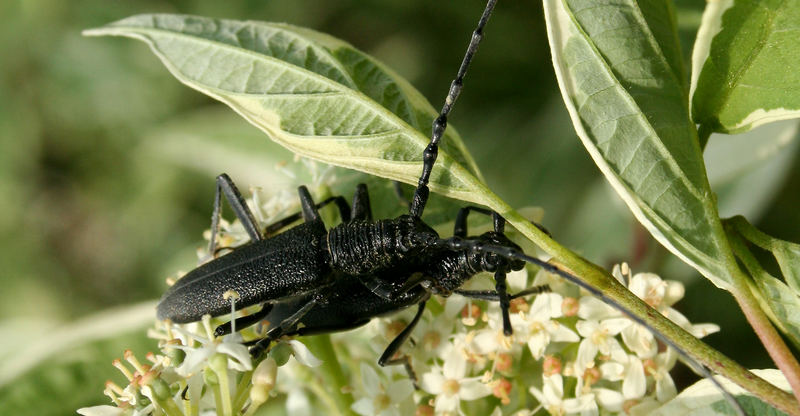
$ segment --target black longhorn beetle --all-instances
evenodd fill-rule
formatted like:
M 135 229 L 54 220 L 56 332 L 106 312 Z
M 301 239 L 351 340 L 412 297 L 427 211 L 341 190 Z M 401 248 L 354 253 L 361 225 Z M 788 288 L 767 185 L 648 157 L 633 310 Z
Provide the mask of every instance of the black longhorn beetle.
M 490 0 L 478 24 L 440 114 L 434 121 L 432 139 L 423 154 L 423 169 L 407 215 L 373 222 L 367 188 L 363 183 L 357 186 L 351 209 L 342 196 L 332 197 L 316 205 L 305 185 L 298 189 L 302 211 L 267 227 L 263 234 L 233 181 L 225 173 L 218 176 L 213 210 L 209 253 L 215 253 L 222 194 L 226 198 L 251 239 L 249 243 L 199 266 L 178 280 L 163 296 L 157 308 L 158 318 L 180 323 L 198 321 L 205 315 L 218 316 L 230 311 L 230 303 L 222 295 L 232 290 L 238 293 L 237 308 L 263 304 L 260 311 L 219 326 L 215 332 L 219 335 L 229 333 L 233 325 L 241 328 L 266 320 L 273 323 L 265 337 L 251 348 L 251 353 L 257 357 L 281 336 L 332 332 L 359 327 L 375 317 L 418 305 L 418 311 L 410 323 L 390 344 L 379 360 L 380 365 L 404 364 L 409 369 L 408 356 L 394 357 L 421 317 L 427 301 L 432 294 L 448 296 L 454 293 L 473 298 L 498 301 L 502 310 L 504 333 L 512 334 L 508 310 L 511 299 L 547 290 L 543 287 L 535 287 L 510 295 L 506 288 L 506 273 L 523 268 L 527 260 L 559 274 L 567 274 L 540 260 L 521 256 L 521 248 L 504 235 L 505 220 L 498 213 L 476 206 L 462 207 L 457 216 L 453 237 L 443 239 L 421 219 L 429 194 L 428 183 L 438 152 L 438 144 L 446 128 L 448 115 L 461 90 L 465 74 L 481 40 L 483 29 L 497 0 Z M 472 211 L 493 217 L 494 230 L 478 236 L 467 236 L 467 216 Z M 458 289 L 469 279 L 480 272 L 494 272 L 496 284 L 494 291 L 470 291 Z M 327 231 L 317 209 L 335 202 L 343 222 Z M 302 217 L 304 222 L 270 238 L 264 237 L 298 220 Z
M 483 31 L 497 0 L 488 0 L 440 113 L 433 123 L 431 141 L 424 150 L 422 172 L 407 214 L 391 219 L 373 221 L 367 189 L 364 184 L 357 185 L 351 208 L 342 196 L 335 196 L 315 204 L 305 185 L 298 188 L 302 211 L 267 226 L 263 234 L 233 181 L 225 173 L 217 176 L 208 253 L 215 254 L 223 194 L 252 241 L 203 264 L 186 274 L 167 290 L 157 306 L 157 318 L 178 323 L 198 322 L 204 315 L 219 316 L 231 311 L 231 305 L 224 294 L 232 290 L 240 296 L 235 305 L 240 308 L 262 304 L 260 311 L 218 326 L 214 332 L 218 336 L 230 333 L 234 325 L 241 328 L 266 320 L 270 322 L 266 335 L 251 347 L 251 355 L 258 357 L 281 336 L 327 333 L 356 328 L 379 316 L 394 313 L 416 304 L 419 308 L 412 320 L 389 345 L 379 359 L 379 365 L 403 365 L 415 382 L 408 355 L 396 355 L 421 318 L 427 301 L 432 294 L 448 296 L 454 293 L 471 298 L 500 302 L 504 334 L 512 335 L 508 305 L 512 299 L 546 291 L 548 287 L 534 287 L 509 295 L 506 285 L 506 273 L 523 268 L 526 262 L 534 264 L 579 286 L 618 310 L 637 323 L 649 328 L 646 322 L 577 277 L 545 261 L 529 256 L 504 235 L 505 219 L 495 212 L 481 207 L 467 206 L 458 211 L 452 238 L 442 238 L 421 219 L 429 194 L 428 182 L 437 157 L 439 142 L 446 128 L 448 115 L 460 93 L 467 70 L 483 36 Z M 652 331 L 659 339 L 677 351 L 691 367 L 715 384 L 741 414 L 741 407 L 705 367 L 696 362 L 680 347 L 657 331 Z M 477 236 L 467 235 L 467 217 L 472 211 L 492 217 L 494 229 Z M 495 290 L 474 291 L 458 289 L 468 280 L 480 272 L 494 272 Z M 318 210 L 334 202 L 343 222 L 327 231 Z M 304 222 L 270 238 L 265 238 L 302 218 Z

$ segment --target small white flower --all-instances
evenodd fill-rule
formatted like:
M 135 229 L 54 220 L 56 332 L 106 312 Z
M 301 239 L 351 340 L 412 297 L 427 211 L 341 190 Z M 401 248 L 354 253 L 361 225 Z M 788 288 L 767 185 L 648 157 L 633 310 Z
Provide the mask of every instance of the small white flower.
M 598 299 L 592 296 L 581 296 L 579 300 L 579 304 L 577 316 L 582 319 L 589 320 L 599 320 L 611 318 L 622 317 L 622 313 L 618 310 L 610 306 Z
M 480 377 L 466 378 L 467 364 L 464 355 L 457 349 L 453 349 L 445 360 L 442 368 L 433 367 L 430 372 L 423 374 L 421 388 L 431 394 L 436 395 L 435 408 L 436 413 L 462 413 L 460 409 L 460 400 L 468 401 L 481 398 L 491 394 L 490 388 L 480 381 Z
M 228 367 L 238 371 L 248 371 L 252 370 L 252 361 L 247 347 L 242 344 L 242 336 L 238 333 L 230 334 L 220 338 L 216 338 L 212 335 L 206 338 L 197 334 L 185 332 L 180 326 L 175 326 L 172 331 L 179 332 L 183 332 L 200 343 L 201 347 L 192 347 L 184 345 L 174 347 L 184 351 L 186 356 L 183 362 L 175 371 L 180 375 L 186 377 L 190 376 L 200 371 L 208 365 L 208 361 L 214 354 L 219 353 L 228 356 Z
M 528 313 L 524 318 L 522 324 L 515 326 L 515 336 L 526 342 L 534 359 L 540 359 L 551 342 L 577 342 L 581 339 L 576 333 L 554 319 L 563 316 L 562 309 L 563 297 L 556 293 L 545 293 L 537 296 L 533 302 Z
M 658 350 L 658 344 L 652 332 L 645 327 L 634 323 L 622 330 L 621 334 L 624 343 L 630 351 L 634 352 L 638 357 L 644 359 L 654 357 Z
M 652 376 L 655 382 L 656 398 L 659 402 L 664 402 L 676 396 L 678 392 L 669 372 L 674 366 L 676 361 L 677 355 L 672 348 L 668 348 L 665 352 L 659 353 L 654 359 L 646 360 L 644 363 L 647 375 Z
M 647 389 L 647 385 L 644 368 L 641 360 L 634 355 L 626 355 L 625 359 L 608 362 L 601 365 L 600 368 L 603 378 L 610 381 L 618 381 L 622 380 L 622 394 L 626 400 L 641 399 L 645 394 Z
M 576 361 L 576 367 L 578 374 L 582 374 L 586 369 L 593 366 L 595 357 L 598 352 L 616 361 L 626 361 L 626 353 L 615 337 L 618 334 L 626 327 L 631 324 L 631 321 L 625 318 L 610 318 L 602 321 L 590 320 L 579 321 L 575 324 L 579 334 L 584 337 L 579 346 Z
M 560 374 L 556 374 L 548 376 L 544 376 L 542 391 L 534 387 L 530 387 L 529 392 L 538 400 L 540 404 L 549 414 L 559 416 L 570 414 L 579 413 L 586 416 L 599 414 L 597 403 L 593 393 L 580 394 L 575 398 L 564 399 L 563 378 Z
M 407 379 L 395 381 L 388 384 L 384 383 L 372 367 L 362 362 L 361 365 L 361 373 L 364 390 L 366 395 L 354 403 L 351 407 L 355 412 L 361 415 L 368 416 L 376 415 L 383 416 L 400 416 L 404 414 L 399 405 L 410 398 L 414 390 L 412 383 Z
M 482 355 L 487 355 L 497 352 L 512 352 L 512 350 L 519 350 L 518 346 L 512 343 L 513 339 L 504 334 L 502 314 L 499 307 L 495 304 L 490 306 L 487 316 L 487 324 L 485 328 L 475 331 L 474 330 L 473 347 L 476 353 Z M 521 321 L 517 315 L 511 315 L 512 328 L 516 332 Z

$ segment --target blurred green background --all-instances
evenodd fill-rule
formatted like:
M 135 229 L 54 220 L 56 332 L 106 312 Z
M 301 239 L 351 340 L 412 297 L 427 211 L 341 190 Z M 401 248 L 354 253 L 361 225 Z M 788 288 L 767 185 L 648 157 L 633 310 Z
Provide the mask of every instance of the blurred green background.
M 166 277 L 193 266 L 202 231 L 208 227 L 216 173 L 227 171 L 245 188 L 250 184 L 268 185 L 275 159 L 264 135 L 218 103 L 177 83 L 145 45 L 125 38 L 83 38 L 79 31 L 139 13 L 162 12 L 287 22 L 330 33 L 381 59 L 411 81 L 438 109 L 484 3 L 480 1 L 425 1 L 415 0 L 345 1 L 316 0 L 284 1 L 247 0 L 211 1 L 107 1 L 5 0 L 0 3 L 0 246 L 0 414 L 71 414 L 76 407 L 108 403 L 102 392 L 105 379 L 123 380 L 109 362 L 128 346 L 141 355 L 155 347 L 141 329 L 81 348 L 58 348 L 72 322 L 110 308 L 159 298 Z M 540 3 L 501 1 L 450 122 L 457 126 L 492 189 L 514 206 L 542 206 L 545 211 L 544 224 L 558 240 L 602 266 L 628 260 L 635 271 L 652 271 L 687 284 L 687 295 L 678 306 L 693 322 L 716 322 L 723 330 L 706 341 L 750 368 L 773 367 L 730 296 L 716 289 L 656 244 L 636 222 L 602 178 L 573 132 L 553 75 Z M 752 161 L 753 146 L 793 132 L 795 122 L 755 130 L 749 138 L 711 137 L 708 168 L 724 214 L 744 213 L 767 234 L 800 242 L 798 204 L 800 184 L 796 140 L 768 159 Z M 702 2 L 678 2 L 679 23 L 687 57 L 700 17 Z M 34 345 L 59 351 L 45 362 L 9 379 L 13 362 Z M 242 170 L 240 162 L 245 153 L 250 167 L 263 162 L 265 179 L 259 181 L 258 169 Z

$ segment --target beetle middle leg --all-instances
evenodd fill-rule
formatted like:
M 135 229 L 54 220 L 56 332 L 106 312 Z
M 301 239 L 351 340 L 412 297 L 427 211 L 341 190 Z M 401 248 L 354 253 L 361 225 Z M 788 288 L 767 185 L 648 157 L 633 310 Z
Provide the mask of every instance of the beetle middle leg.
M 419 389 L 417 378 L 410 363 L 410 357 L 406 354 L 396 357 L 400 348 L 408 339 L 411 333 L 418 323 L 424 311 L 427 300 L 423 300 L 419 304 L 418 310 L 413 319 L 389 345 L 379 359 L 377 363 L 381 366 L 403 365 L 415 388 Z
M 339 211 L 342 222 L 348 222 L 352 220 L 350 219 L 372 221 L 372 213 L 367 188 L 365 184 L 358 184 L 352 203 L 352 211 L 343 196 L 332 196 L 314 206 L 318 210 L 331 203 L 335 203 Z M 265 227 L 265 235 L 269 236 L 297 221 L 303 216 L 303 212 L 298 212 L 282 219 Z
M 252 314 L 238 318 L 228 322 L 221 324 L 215 328 L 214 335 L 218 337 L 232 333 L 233 323 L 238 328 L 246 328 L 259 322 L 270 313 L 273 308 L 274 304 L 271 303 L 263 304 L 260 310 Z
M 285 319 L 277 326 L 269 330 L 263 339 L 259 340 L 250 350 L 251 355 L 254 357 L 258 357 L 266 351 L 267 351 L 272 341 L 276 340 L 295 327 L 300 320 L 304 316 L 315 306 L 319 303 L 323 302 L 322 294 L 316 294 L 304 305 L 289 317 Z

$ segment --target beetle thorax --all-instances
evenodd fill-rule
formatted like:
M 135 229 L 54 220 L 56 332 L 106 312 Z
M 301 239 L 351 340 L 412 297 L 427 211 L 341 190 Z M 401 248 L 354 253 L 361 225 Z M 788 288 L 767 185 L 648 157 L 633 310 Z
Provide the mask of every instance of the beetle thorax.
M 438 234 L 418 219 L 408 216 L 402 216 L 396 219 L 382 220 L 376 222 L 354 221 L 336 226 L 328 232 L 327 241 L 331 267 L 335 270 L 352 275 L 361 275 L 382 272 L 401 274 L 408 270 L 416 272 L 420 265 L 429 262 L 428 241 L 438 240 Z

